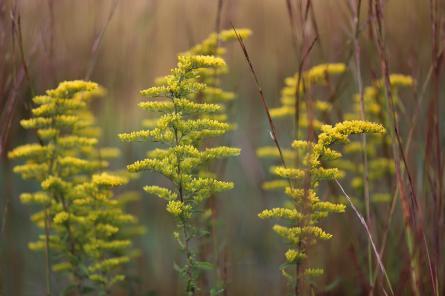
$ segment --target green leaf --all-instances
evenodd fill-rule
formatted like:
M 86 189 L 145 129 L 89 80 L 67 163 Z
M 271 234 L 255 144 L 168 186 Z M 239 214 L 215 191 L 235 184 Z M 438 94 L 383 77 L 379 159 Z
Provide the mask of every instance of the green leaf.
M 223 293 L 224 291 L 224 289 L 222 288 L 212 288 L 210 291 L 210 295 L 213 296 L 219 295 Z
M 204 261 L 195 261 L 195 264 L 196 268 L 203 270 L 214 270 L 215 268 L 215 267 L 212 263 Z

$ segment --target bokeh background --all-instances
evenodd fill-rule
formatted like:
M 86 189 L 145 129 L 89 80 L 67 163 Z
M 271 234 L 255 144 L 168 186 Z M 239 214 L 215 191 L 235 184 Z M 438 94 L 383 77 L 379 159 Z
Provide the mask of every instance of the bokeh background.
M 103 85 L 108 91 L 106 97 L 95 103 L 94 110 L 103 129 L 102 145 L 120 147 L 122 155 L 111 167 L 118 169 L 143 156 L 148 146 L 120 143 L 116 134 L 139 127 L 144 114 L 138 110 L 139 90 L 151 86 L 156 77 L 167 73 L 176 62 L 176 56 L 215 31 L 218 7 L 217 0 L 18 0 L 0 0 L 0 108 L 1 150 L 0 171 L 0 213 L 2 229 L 0 241 L 1 285 L 5 295 L 44 295 L 44 257 L 28 250 L 27 243 L 38 235 L 38 230 L 29 220 L 32 209 L 19 203 L 18 195 L 36 185 L 22 180 L 11 172 L 12 165 L 5 156 L 7 151 L 19 144 L 35 140 L 34 135 L 23 130 L 18 123 L 20 119 L 29 116 L 29 106 L 33 95 L 55 87 L 59 81 L 75 79 L 90 79 Z M 218 231 L 220 243 L 224 250 L 229 295 L 283 295 L 285 285 L 277 267 L 283 262 L 284 245 L 271 230 L 272 222 L 258 219 L 256 214 L 268 206 L 281 203 L 283 196 L 262 191 L 261 183 L 268 178 L 268 163 L 257 158 L 255 152 L 258 147 L 272 144 L 265 114 L 239 44 L 228 44 L 226 59 L 231 71 L 223 80 L 224 88 L 238 93 L 230 112 L 231 119 L 238 124 L 238 129 L 229 135 L 226 141 L 242 149 L 241 157 L 228 161 L 224 176 L 236 182 L 236 188 L 218 197 L 220 205 Z M 283 79 L 298 71 L 299 52 L 294 47 L 286 0 L 224 0 L 221 13 L 221 28 L 242 27 L 250 28 L 253 32 L 246 45 L 256 69 L 269 106 L 278 106 Z M 129 208 L 149 230 L 135 242 L 143 253 L 130 268 L 136 281 L 134 295 L 176 295 L 181 282 L 173 268 L 173 261 L 178 259 L 176 243 L 171 236 L 175 221 L 165 213 L 163 201 L 141 193 L 143 197 Z M 313 261 L 325 265 L 325 274 L 319 282 L 320 294 L 354 295 L 363 291 L 363 279 L 366 275 L 366 235 L 354 214 L 349 209 L 345 215 L 335 215 L 325 221 L 326 228 L 335 235 L 335 239 L 321 244 L 313 253 Z M 431 27 L 428 1 L 408 0 L 384 1 L 387 49 L 391 71 L 412 75 L 419 81 L 423 81 L 431 64 Z M 347 0 L 312 0 L 317 27 L 309 25 L 304 28 L 310 36 L 318 29 L 319 40 L 309 55 L 305 67 L 328 62 L 341 62 L 351 65 L 350 55 L 353 33 L 352 19 Z M 396 259 L 405 251 L 400 245 L 402 238 L 400 209 L 397 205 L 391 242 L 384 260 L 392 268 L 391 277 L 400 286 L 398 291 L 403 292 L 404 265 Z M 363 7 L 364 28 L 361 36 L 363 76 L 366 84 L 380 76 L 380 63 L 375 45 L 367 29 L 367 3 Z M 344 112 L 350 111 L 352 99 L 356 87 L 352 74 L 348 74 L 339 91 L 338 107 Z M 143 184 L 160 182 L 160 177 L 146 173 L 128 185 L 125 190 L 140 191 Z M 278 127 L 281 143 L 290 144 L 291 125 L 279 122 Z M 406 119 L 415 112 L 415 92 L 406 94 Z M 414 169 L 423 167 L 415 154 L 410 161 Z M 379 213 L 384 216 L 388 206 L 383 205 Z M 416 134 L 421 138 L 422 121 Z

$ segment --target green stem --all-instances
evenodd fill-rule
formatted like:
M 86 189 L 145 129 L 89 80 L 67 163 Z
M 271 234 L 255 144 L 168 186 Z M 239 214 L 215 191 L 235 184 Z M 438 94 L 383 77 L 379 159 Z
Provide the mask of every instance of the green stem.
M 188 295 L 195 295 L 195 289 L 193 281 L 193 276 L 192 272 L 193 266 L 193 259 L 190 250 L 189 245 L 189 241 L 191 238 L 187 230 L 187 225 L 185 217 L 181 217 L 181 221 L 184 238 L 184 244 L 186 259 L 186 276 L 187 274 L 186 283 L 186 291 Z M 184 196 L 182 180 L 181 163 L 181 157 L 178 155 L 176 155 L 177 161 L 177 175 L 179 179 L 179 183 L 178 188 L 180 200 L 184 203 Z M 175 142 L 175 146 L 178 146 L 180 142 L 178 134 L 178 131 L 176 127 L 174 127 Z M 175 105 L 174 105 L 175 113 L 178 113 Z M 172 101 L 175 103 L 173 98 Z
M 296 264 L 296 278 L 294 290 L 294 295 L 296 296 L 300 295 L 300 282 L 301 264 L 302 264 L 301 261 L 298 261 Z M 300 252 L 301 250 L 301 244 L 302 246 L 301 240 L 298 244 L 297 251 Z
M 49 208 L 45 209 L 45 226 L 44 224 L 45 230 L 45 246 L 46 266 L 46 278 L 47 296 L 51 296 L 51 269 L 50 256 L 49 235 L 50 224 L 49 217 Z
M 58 177 L 59 174 L 58 169 L 59 166 L 56 164 L 58 157 L 58 138 L 56 137 L 53 144 L 54 146 L 54 151 L 50 160 L 49 174 Z M 82 293 L 82 289 L 83 285 L 82 282 L 83 280 L 81 274 L 78 269 L 78 263 L 72 261 L 74 260 L 70 258 L 71 263 L 74 268 L 73 274 L 75 279 L 77 292 L 80 296 Z M 68 242 L 70 251 L 72 258 L 76 258 L 75 253 L 75 242 L 74 242 L 69 221 L 63 224 L 67 231 L 68 237 Z M 58 202 L 62 205 L 64 211 L 69 214 L 69 210 L 65 200 L 63 194 L 53 194 L 52 199 Z M 55 126 L 54 121 L 54 117 L 52 120 L 51 127 L 54 128 Z M 47 241 L 49 239 L 49 234 L 45 233 Z M 57 102 L 56 105 L 57 108 Z
M 408 226 L 406 229 L 406 240 L 409 253 L 410 261 L 410 269 L 411 283 L 414 295 L 419 296 L 421 295 L 417 285 L 417 275 L 420 274 L 418 261 L 418 257 L 414 252 L 414 247 L 413 234 L 411 229 L 412 228 Z

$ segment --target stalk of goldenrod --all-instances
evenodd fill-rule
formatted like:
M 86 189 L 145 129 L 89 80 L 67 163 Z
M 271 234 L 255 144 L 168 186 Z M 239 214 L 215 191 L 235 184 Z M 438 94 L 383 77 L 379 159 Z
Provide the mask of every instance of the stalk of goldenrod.
M 207 84 L 206 88 L 195 94 L 195 100 L 199 102 L 216 103 L 222 106 L 221 111 L 212 113 L 206 113 L 202 114 L 202 118 L 207 118 L 214 119 L 229 123 L 228 110 L 236 96 L 235 93 L 224 90 L 221 86 L 221 77 L 228 74 L 229 69 L 226 64 L 224 67 L 206 68 L 201 69 L 198 81 Z M 208 234 L 203 237 L 202 241 L 202 245 L 199 256 L 201 260 L 208 260 L 209 254 L 213 250 L 213 257 L 215 262 L 219 262 L 218 245 L 215 226 L 217 217 L 218 205 L 216 196 L 210 196 L 207 201 L 202 216 L 202 227 Z M 209 55 L 218 57 L 222 57 L 226 51 L 225 44 L 232 41 L 236 40 L 236 33 L 232 30 L 224 30 L 218 33 L 212 33 L 205 39 L 183 54 L 188 55 Z M 224 289 L 224 284 L 221 280 L 220 270 L 219 266 L 216 266 L 216 285 L 213 289 L 218 291 Z M 247 39 L 250 35 L 251 31 L 247 29 L 237 29 L 238 36 L 243 39 Z M 218 162 L 214 162 L 213 168 L 218 168 L 220 172 L 224 166 L 225 160 Z M 201 145 L 214 145 L 216 141 L 208 140 Z M 202 286 L 208 286 L 208 282 L 206 278 L 201 278 Z M 201 174 L 207 174 L 210 168 L 203 168 Z M 211 239 L 211 242 L 204 241 L 207 236 Z M 237 128 L 235 124 L 230 123 L 233 129 Z
M 292 147 L 297 150 L 302 150 L 305 154 L 299 167 L 287 167 L 279 166 L 271 168 L 271 172 L 280 177 L 292 180 L 296 187 L 286 186 L 284 191 L 290 200 L 285 207 L 265 210 L 259 214 L 259 218 L 285 219 L 286 225 L 275 224 L 273 230 L 291 246 L 285 254 L 286 262 L 281 268 L 282 273 L 295 287 L 300 279 L 298 273 L 293 275 L 287 269 L 297 266 L 297 270 L 306 261 L 308 248 L 315 244 L 319 240 L 332 239 L 332 235 L 324 231 L 319 225 L 320 220 L 332 213 L 342 213 L 345 209 L 344 205 L 321 200 L 318 193 L 319 182 L 327 180 L 335 180 L 343 177 L 344 173 L 340 169 L 333 167 L 325 167 L 327 162 L 338 159 L 343 155 L 329 147 L 336 142 L 348 142 L 348 137 L 353 134 L 368 133 L 384 133 L 385 129 L 380 125 L 375 123 L 362 121 L 344 121 L 333 126 L 327 125 L 321 126 L 321 132 L 318 136 L 316 142 L 303 141 L 297 140 L 293 142 Z M 323 275 L 323 269 L 308 267 L 303 270 L 303 277 Z M 309 184 L 305 184 L 307 179 L 310 175 Z
M 113 175 L 105 171 L 108 165 L 107 158 L 115 156 L 116 152 L 110 150 L 102 151 L 96 147 L 99 130 L 94 125 L 94 118 L 89 109 L 88 104 L 91 99 L 103 94 L 103 89 L 97 83 L 81 81 L 69 81 L 61 83 L 56 89 L 46 91 L 45 95 L 34 97 L 33 102 L 37 105 L 32 111 L 33 117 L 21 121 L 21 125 L 27 129 L 35 129 L 40 139 L 39 143 L 25 144 L 14 149 L 7 155 L 11 158 L 25 158 L 24 164 L 14 166 L 14 171 L 26 179 L 31 179 L 40 183 L 40 190 L 32 193 L 22 193 L 20 198 L 23 203 L 30 203 L 40 205 L 43 209 L 31 217 L 39 228 L 44 228 L 44 234 L 35 242 L 28 244 L 32 250 L 45 250 L 48 264 L 52 271 L 66 273 L 74 285 L 76 292 L 80 294 L 92 289 L 99 295 L 107 294 L 110 287 L 116 283 L 124 280 L 125 276 L 119 272 L 120 267 L 131 259 L 126 255 L 130 249 L 131 242 L 122 231 L 125 227 L 136 222 L 134 217 L 125 213 L 121 203 L 113 197 L 112 188 L 126 183 L 128 179 L 124 176 Z M 47 275 L 48 286 L 50 285 L 48 273 Z
M 178 57 L 177 67 L 171 70 L 171 74 L 157 80 L 157 85 L 142 91 L 142 95 L 154 99 L 138 104 L 145 110 L 164 114 L 156 120 L 152 128 L 118 135 L 124 141 L 144 141 L 149 140 L 160 143 L 161 147 L 151 150 L 145 159 L 135 162 L 127 166 L 129 171 L 134 172 L 149 170 L 157 172 L 168 178 L 172 184 L 171 189 L 154 185 L 144 186 L 145 191 L 167 201 L 166 210 L 177 219 L 177 227 L 174 236 L 184 254 L 185 264 L 176 268 L 184 279 L 185 283 L 185 292 L 190 295 L 196 294 L 199 290 L 197 279 L 202 272 L 213 266 L 208 262 L 202 262 L 196 259 L 197 252 L 191 245 L 199 239 L 201 231 L 198 221 L 201 215 L 203 203 L 215 193 L 233 188 L 233 183 L 220 181 L 209 174 L 200 174 L 208 162 L 216 159 L 239 155 L 240 149 L 223 146 L 208 148 L 202 148 L 204 138 L 222 135 L 232 128 L 228 123 L 204 115 L 222 111 L 222 106 L 214 103 L 206 103 L 206 98 L 199 103 L 195 95 L 199 92 L 206 94 L 207 84 L 198 80 L 200 74 L 207 69 L 218 69 L 226 67 L 222 58 L 212 56 L 196 55 L 183 55 Z

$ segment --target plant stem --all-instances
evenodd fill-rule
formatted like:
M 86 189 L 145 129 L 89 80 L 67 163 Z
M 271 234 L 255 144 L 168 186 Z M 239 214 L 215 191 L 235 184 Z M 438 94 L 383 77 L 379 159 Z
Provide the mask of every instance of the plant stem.
M 45 274 L 46 272 L 46 280 L 47 296 L 51 296 L 51 269 L 50 256 L 49 235 L 50 224 L 49 211 L 48 206 L 45 210 L 45 226 L 44 224 L 45 232 L 45 249 L 46 263 L 45 265 L 46 269 Z
M 294 295 L 296 296 L 300 295 L 300 276 L 301 270 L 300 272 L 301 266 L 301 261 L 298 261 L 296 264 L 296 278 L 294 290 Z M 298 246 L 297 250 L 300 251 L 301 249 L 301 240 L 298 244 Z
M 377 264 L 378 264 L 387 282 L 388 286 L 390 290 L 390 294 L 394 296 L 394 290 L 393 292 L 392 286 L 380 256 L 374 243 L 372 237 L 372 235 L 366 222 L 358 210 L 354 205 L 351 199 L 347 193 L 345 191 L 343 187 L 339 182 L 338 180 L 335 180 L 341 191 L 347 199 L 351 207 L 356 215 L 360 221 L 360 222 L 364 227 L 367 234 L 371 243 L 372 248 L 376 257 Z
M 365 114 L 364 94 L 361 67 L 361 49 L 359 41 L 360 31 L 360 20 L 361 0 L 357 0 L 355 7 L 351 0 L 350 5 L 353 12 L 354 40 L 354 47 L 355 67 L 356 65 L 355 74 L 360 100 L 360 114 L 361 120 L 366 121 Z M 364 193 L 366 217 L 366 221 L 371 229 L 370 204 L 369 188 L 368 169 L 367 140 L 367 135 L 364 133 L 362 134 L 363 164 L 364 168 L 363 171 Z M 368 271 L 370 290 L 370 294 L 372 294 L 373 288 L 373 266 L 371 246 L 370 240 L 368 239 L 367 253 L 368 259 Z
M 404 227 L 408 237 L 416 233 L 415 229 L 423 231 L 416 223 L 416 209 L 417 205 L 416 194 L 412 183 L 401 143 L 399 136 L 399 127 L 391 87 L 389 75 L 389 64 L 386 53 L 386 47 L 384 35 L 383 10 L 381 0 L 374 0 L 374 7 L 373 12 L 375 16 L 376 28 L 375 27 L 376 44 L 380 60 L 381 75 L 384 82 L 385 97 L 390 127 L 390 133 L 395 166 L 395 173 L 397 185 L 400 193 L 400 197 L 403 210 Z M 411 272 L 411 279 L 414 295 L 420 295 L 417 285 L 418 281 L 417 276 L 415 272 Z M 407 195 L 405 187 L 405 182 L 402 169 L 401 160 L 405 165 L 405 169 L 408 176 L 409 184 L 409 198 Z M 418 256 L 410 256 L 410 267 L 419 266 L 418 262 L 413 262 L 418 260 Z M 414 244 L 414 239 L 410 242 Z M 410 243 L 408 243 L 408 248 L 410 248 Z
M 69 220 L 64 223 L 64 227 L 66 228 L 68 238 L 67 239 L 69 246 L 69 251 L 71 256 L 70 260 L 72 264 L 73 268 L 73 273 L 76 283 L 76 288 L 79 296 L 82 294 L 82 277 L 78 269 L 78 262 L 73 262 L 73 258 L 76 258 L 75 251 L 75 242 L 72 233 Z M 58 177 L 59 174 L 58 169 L 59 165 L 55 165 L 58 158 L 58 153 L 57 153 L 59 145 L 57 136 L 53 142 L 54 147 L 54 151 L 50 160 L 49 171 L 50 175 Z M 58 202 L 62 205 L 64 211 L 69 214 L 69 210 L 65 200 L 63 194 L 53 194 L 51 200 L 54 200 Z M 51 127 L 55 127 L 54 117 L 51 123 Z M 45 233 L 46 236 L 46 240 L 49 240 L 49 233 Z M 57 108 L 57 102 L 56 105 Z
M 420 274 L 418 260 L 417 256 L 414 251 L 414 248 L 413 233 L 410 227 L 409 226 L 406 230 L 406 239 L 410 260 L 410 271 L 411 277 L 413 280 L 412 279 L 411 284 L 414 294 L 415 295 L 421 295 L 417 285 L 417 274 Z
M 181 215 L 181 221 L 184 238 L 184 244 L 186 259 L 186 272 L 187 276 L 186 281 L 186 291 L 188 295 L 195 295 L 195 288 L 193 282 L 193 276 L 192 272 L 193 264 L 193 258 L 192 258 L 189 246 L 189 241 L 191 238 L 187 230 L 186 218 Z M 179 182 L 178 189 L 179 193 L 180 201 L 184 203 L 184 196 L 182 180 L 181 163 L 181 157 L 178 155 L 176 155 L 177 161 L 177 175 L 179 178 Z M 181 143 L 178 135 L 178 131 L 176 127 L 173 127 L 175 138 L 175 146 L 177 146 Z M 175 112 L 177 114 L 176 104 L 174 104 Z M 171 100 L 175 103 L 174 99 Z

